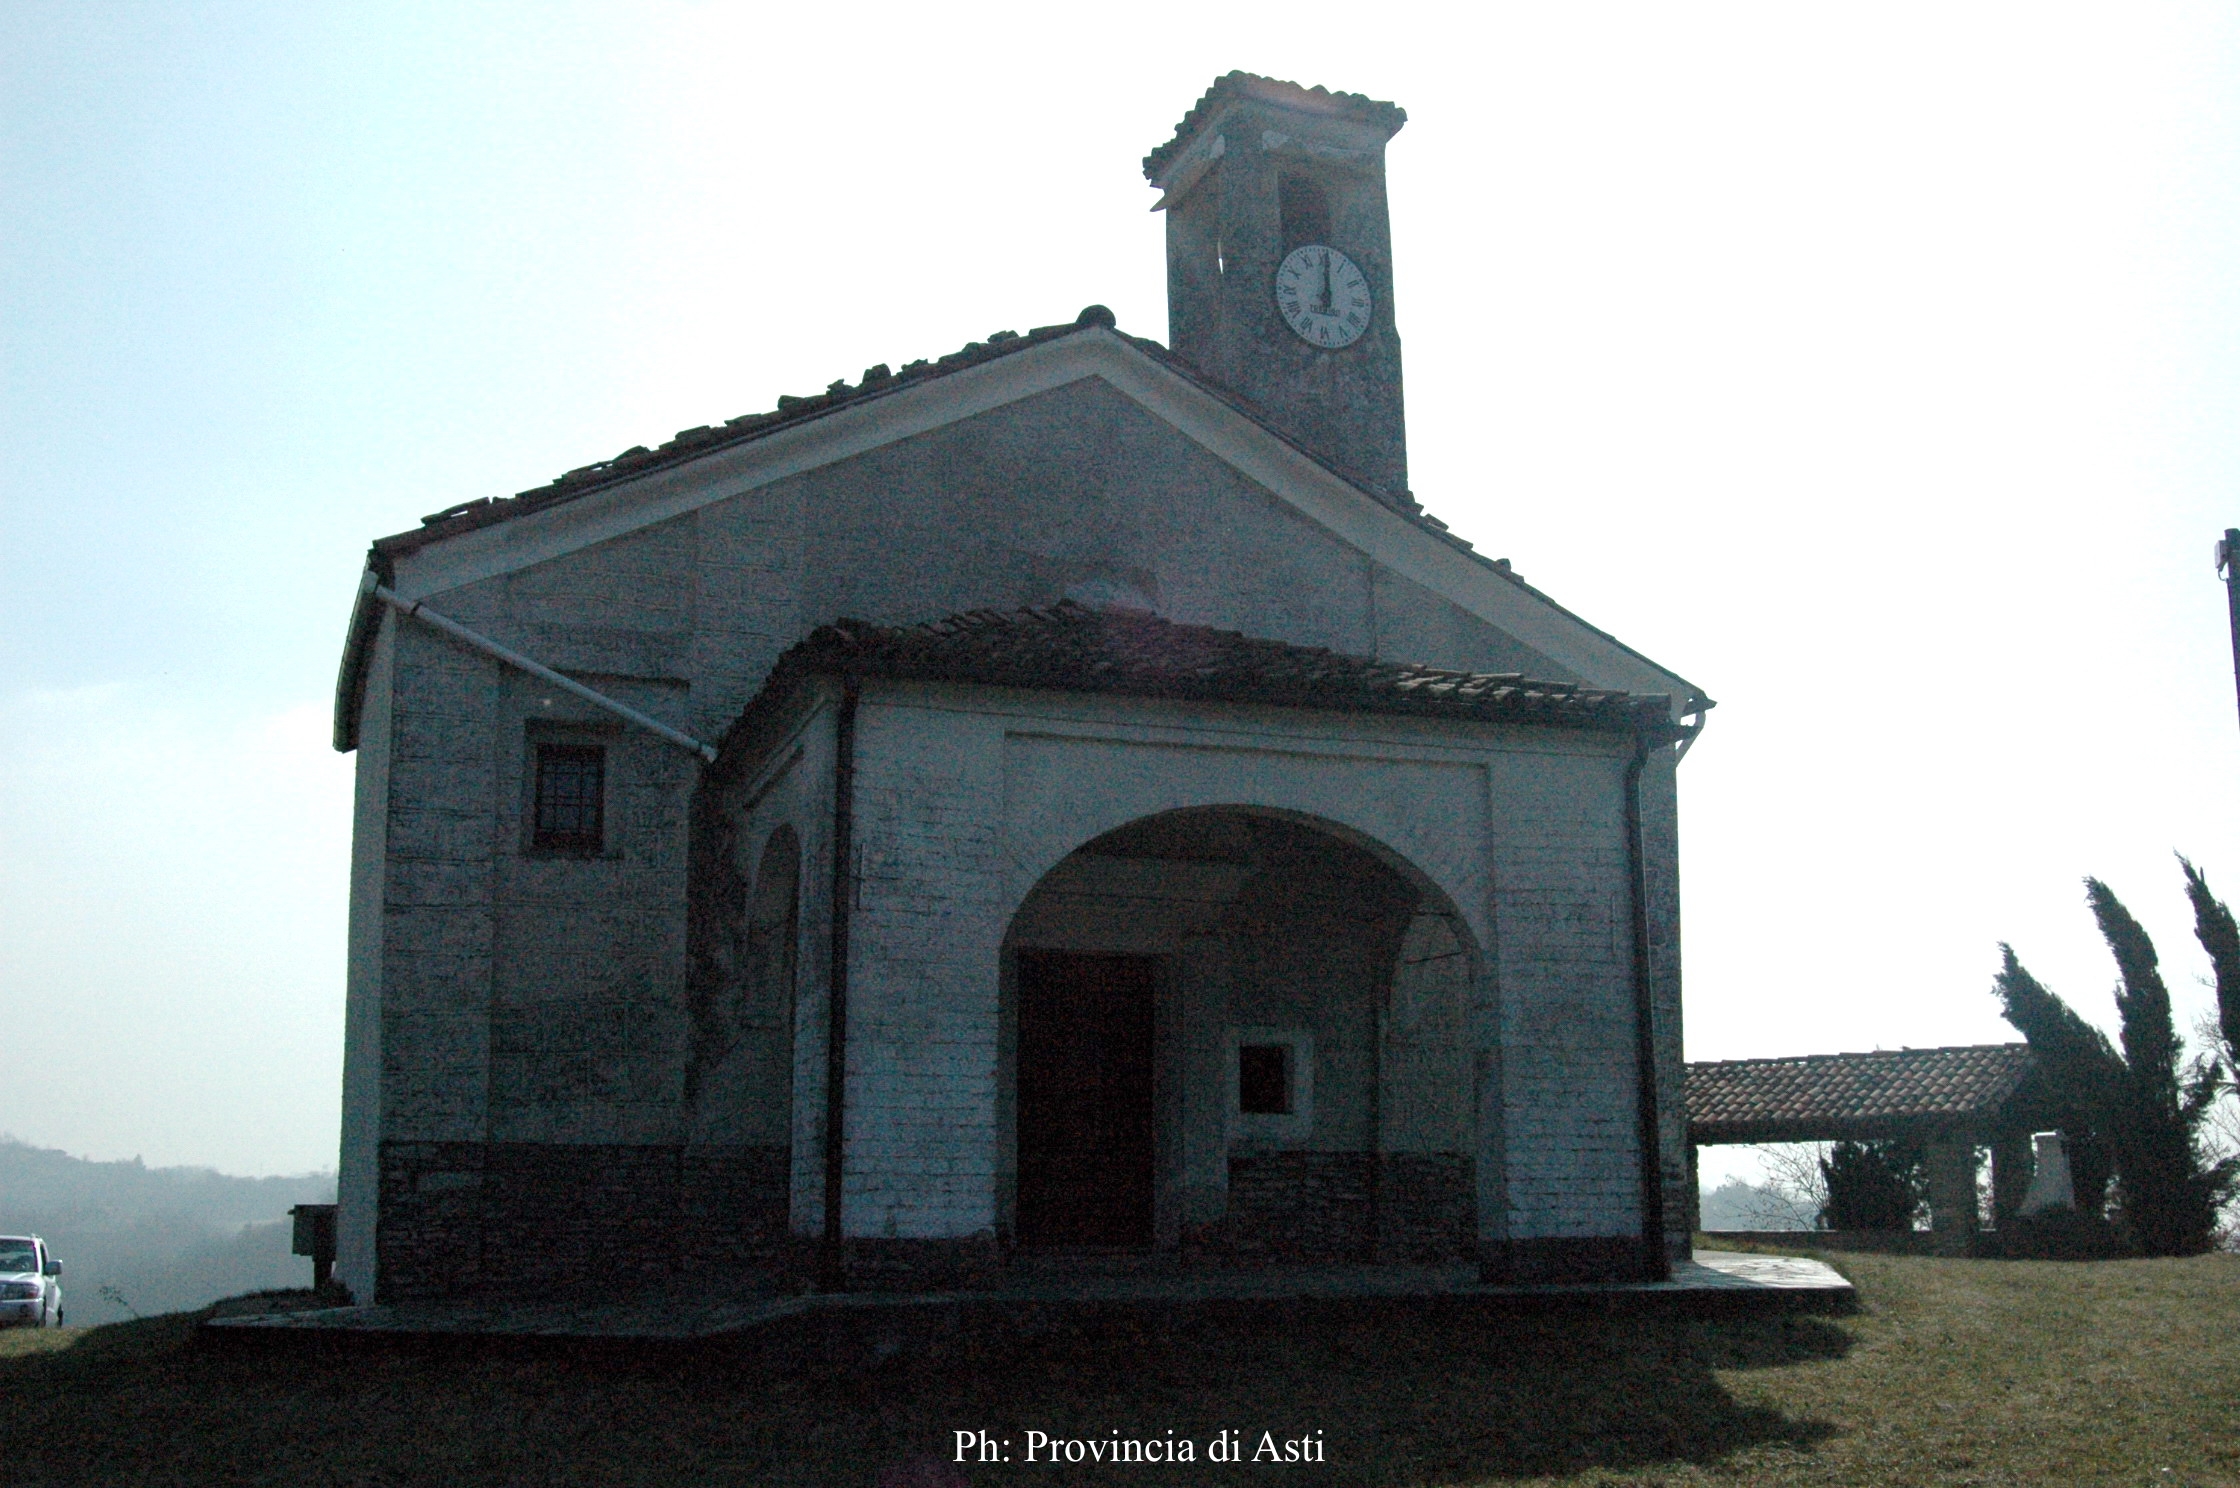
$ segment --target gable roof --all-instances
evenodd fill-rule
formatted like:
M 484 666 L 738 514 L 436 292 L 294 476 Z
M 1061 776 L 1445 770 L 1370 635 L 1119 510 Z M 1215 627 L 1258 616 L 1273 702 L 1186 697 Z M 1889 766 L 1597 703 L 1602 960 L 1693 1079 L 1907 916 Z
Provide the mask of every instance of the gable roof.
M 1993 1120 L 2016 1096 L 2034 1096 L 2033 1063 L 2027 1044 L 2016 1043 L 1817 1055 L 1786 1058 L 1689 1063 L 1685 1087 L 1691 1141 L 1707 1144 L 1782 1141 L 1867 1140 L 1916 1134 L 1933 1128 L 1978 1126 Z
M 857 384 L 836 380 L 820 394 L 778 397 L 776 408 L 681 431 L 657 449 L 636 445 L 612 457 L 567 471 L 547 484 L 506 497 L 478 497 L 424 517 L 420 528 L 375 540 L 375 553 L 396 557 L 460 534 L 526 515 L 639 476 L 770 435 L 840 409 L 890 395 L 1087 330 L 1103 329 L 1242 413 L 1265 431 L 1399 514 L 1466 551 L 1474 545 L 1452 534 L 1445 523 L 1428 515 L 1409 493 L 1388 491 L 1284 433 L 1255 403 L 1209 380 L 1159 343 L 1118 331 L 1113 313 L 1101 304 L 1085 307 L 1074 322 L 1038 327 L 1026 332 L 1000 331 L 935 360 L 919 359 L 894 372 L 883 362 L 865 370 Z
M 707 502 L 1080 376 L 1100 377 L 1346 542 L 1579 674 L 1669 692 L 1683 714 L 1713 706 L 1698 688 L 1525 582 L 1504 560 L 1487 559 L 1404 492 L 1388 492 L 1289 438 L 1248 400 L 1212 381 L 1158 343 L 1119 332 L 1103 306 L 1088 306 L 1073 323 L 993 335 L 938 360 L 868 369 L 859 385 L 836 381 L 818 396 L 780 398 L 777 409 L 683 432 L 656 450 L 638 446 L 509 498 L 482 498 L 431 514 L 419 528 L 375 541 L 368 571 L 416 600 L 668 518 Z M 356 748 L 363 684 L 384 608 L 360 589 L 337 679 L 333 740 L 338 751 Z
M 1676 738 L 1668 698 L 1531 680 L 1515 674 L 1471 673 L 1393 663 L 1168 620 L 1144 611 L 1091 608 L 1069 600 L 1045 609 L 970 612 L 916 625 L 884 626 L 849 618 L 819 627 L 781 657 L 724 742 L 747 736 L 809 676 L 834 675 L 1448 718 Z

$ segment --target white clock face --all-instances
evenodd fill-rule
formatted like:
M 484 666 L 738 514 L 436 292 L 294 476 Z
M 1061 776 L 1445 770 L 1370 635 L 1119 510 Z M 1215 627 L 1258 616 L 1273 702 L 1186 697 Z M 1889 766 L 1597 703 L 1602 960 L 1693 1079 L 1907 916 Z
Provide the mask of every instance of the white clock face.
M 1361 269 L 1343 253 L 1322 245 L 1306 245 L 1293 250 L 1282 262 L 1274 279 L 1278 310 L 1295 333 L 1313 345 L 1327 349 L 1344 348 L 1360 338 L 1368 328 L 1372 307 L 1371 287 Z

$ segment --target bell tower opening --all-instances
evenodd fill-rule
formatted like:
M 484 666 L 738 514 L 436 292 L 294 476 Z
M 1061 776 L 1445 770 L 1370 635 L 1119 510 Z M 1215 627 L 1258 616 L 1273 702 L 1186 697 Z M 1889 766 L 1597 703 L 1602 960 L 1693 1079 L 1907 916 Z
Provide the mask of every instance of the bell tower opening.
M 1332 237 L 1330 208 L 1327 195 L 1316 182 L 1301 174 L 1285 173 L 1279 176 L 1279 205 L 1282 249 L 1287 254 L 1302 246 L 1329 243 Z
M 1144 167 L 1168 219 L 1170 346 L 1211 380 L 1246 397 L 1271 423 L 1347 477 L 1397 507 L 1414 510 L 1408 491 L 1399 335 L 1395 320 L 1383 148 L 1406 118 L 1394 104 L 1233 72 L 1217 80 Z

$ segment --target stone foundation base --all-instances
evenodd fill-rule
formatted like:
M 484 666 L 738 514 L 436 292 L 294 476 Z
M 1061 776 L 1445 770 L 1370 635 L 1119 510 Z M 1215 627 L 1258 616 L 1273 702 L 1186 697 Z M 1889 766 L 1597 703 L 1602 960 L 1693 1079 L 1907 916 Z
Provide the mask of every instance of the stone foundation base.
M 509 1143 L 391 1143 L 382 1144 L 376 1297 L 383 1302 L 430 1298 L 566 1294 L 606 1286 L 675 1283 L 737 1285 L 787 1269 L 788 1154 L 780 1147 Z
M 1640 1236 L 1572 1237 L 1491 1242 L 1480 1248 L 1481 1280 L 1495 1285 L 1530 1285 L 1621 1282 L 1661 1279 L 1662 1267 L 1651 1267 Z
M 702 1145 L 383 1143 L 376 1301 L 558 1295 L 611 1286 L 829 1284 L 815 1238 L 788 1235 L 788 1158 L 783 1148 Z M 1221 1265 L 1338 1262 L 1427 1263 L 1468 1259 L 1476 1253 L 1474 1165 L 1462 1154 L 1240 1153 L 1229 1164 L 1228 1214 L 1218 1222 L 1185 1232 L 1180 1259 Z M 1000 1283 L 1008 1262 L 1002 1241 L 985 1235 L 943 1240 L 849 1239 L 844 1251 L 841 1285 L 869 1291 L 970 1290 Z
M 959 1238 L 929 1239 L 850 1239 L 844 1244 L 844 1289 L 856 1291 L 899 1292 L 975 1290 L 999 1285 L 1005 1277 L 1006 1257 L 994 1235 L 987 1233 Z
M 1183 1248 L 1192 1254 L 1235 1262 L 1433 1262 L 1469 1258 L 1475 1251 L 1475 1183 L 1472 1159 L 1455 1154 L 1384 1154 L 1286 1151 L 1236 1154 L 1229 1160 L 1227 1212 L 1220 1221 L 1186 1231 Z
M 1468 1259 L 1477 1252 L 1476 1168 L 1473 1158 L 1458 1154 L 1410 1154 L 1390 1154 L 1383 1157 L 1378 1207 L 1379 1215 L 1377 1260 L 1392 1263 L 1431 1263 Z

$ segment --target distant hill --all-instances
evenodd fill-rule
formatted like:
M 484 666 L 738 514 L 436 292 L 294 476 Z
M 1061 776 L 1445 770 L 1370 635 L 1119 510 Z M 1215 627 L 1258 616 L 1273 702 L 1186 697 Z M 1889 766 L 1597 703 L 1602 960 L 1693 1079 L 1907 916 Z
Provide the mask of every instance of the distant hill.
M 0 1137 L 0 1233 L 39 1233 L 62 1263 L 67 1312 L 72 1324 L 114 1321 L 127 1316 L 190 1309 L 239 1292 L 310 1284 L 310 1261 L 290 1255 L 291 1230 L 286 1213 L 294 1204 L 333 1202 L 336 1178 L 330 1173 L 264 1178 L 235 1177 L 201 1167 L 148 1168 L 139 1160 L 98 1162 Z M 103 1287 L 113 1288 L 130 1309 L 104 1297 Z

